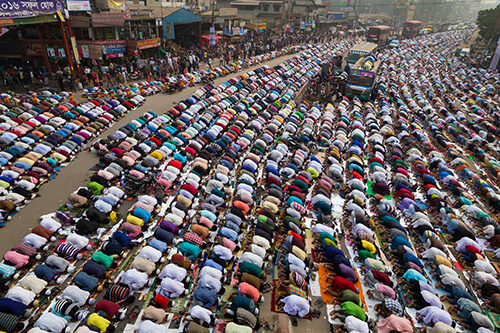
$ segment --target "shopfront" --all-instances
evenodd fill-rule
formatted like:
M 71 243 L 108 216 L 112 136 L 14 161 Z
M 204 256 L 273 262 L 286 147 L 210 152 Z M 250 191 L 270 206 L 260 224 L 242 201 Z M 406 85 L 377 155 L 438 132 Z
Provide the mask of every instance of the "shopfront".
M 106 40 L 102 41 L 78 41 L 78 53 L 82 59 L 82 63 L 90 67 L 95 67 L 109 64 L 110 62 L 121 63 L 123 58 L 127 52 L 126 43 L 124 40 Z

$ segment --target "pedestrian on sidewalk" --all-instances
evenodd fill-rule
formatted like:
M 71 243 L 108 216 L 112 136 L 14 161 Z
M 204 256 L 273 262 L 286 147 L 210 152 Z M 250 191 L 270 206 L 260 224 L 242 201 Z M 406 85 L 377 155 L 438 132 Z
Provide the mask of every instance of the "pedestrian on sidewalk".
M 211 71 L 212 67 L 212 58 L 208 58 L 208 65 Z

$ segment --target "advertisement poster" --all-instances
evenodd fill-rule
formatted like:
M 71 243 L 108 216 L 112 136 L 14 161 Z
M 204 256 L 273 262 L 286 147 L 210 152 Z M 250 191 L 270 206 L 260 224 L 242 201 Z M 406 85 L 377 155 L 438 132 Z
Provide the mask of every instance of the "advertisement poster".
M 82 58 L 89 58 L 89 45 L 80 45 L 78 46 L 79 56 Z
M 109 8 L 111 8 L 125 10 L 125 0 L 108 0 L 108 4 Z
M 8 28 L 4 26 L 0 26 L 0 36 L 1 36 L 8 32 L 9 30 Z
M 41 42 L 37 41 L 23 41 L 23 46 L 25 51 L 25 55 L 28 57 L 43 57 L 44 55 L 44 50 L 42 45 Z
M 90 11 L 91 9 L 90 1 L 88 0 L 68 0 L 66 1 L 67 5 L 67 9 L 70 11 Z
M 55 49 L 52 47 L 47 47 L 47 53 L 49 57 L 54 57 L 56 56 Z

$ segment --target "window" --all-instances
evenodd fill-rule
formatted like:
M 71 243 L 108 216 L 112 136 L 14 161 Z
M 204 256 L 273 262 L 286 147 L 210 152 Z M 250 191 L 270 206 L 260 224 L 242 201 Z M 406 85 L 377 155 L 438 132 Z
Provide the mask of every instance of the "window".
M 269 5 L 268 4 L 264 4 L 263 6 L 262 4 L 262 10 L 266 12 L 269 11 Z
M 279 12 L 280 10 L 280 5 L 279 4 L 275 4 L 273 5 L 274 9 L 275 12 Z

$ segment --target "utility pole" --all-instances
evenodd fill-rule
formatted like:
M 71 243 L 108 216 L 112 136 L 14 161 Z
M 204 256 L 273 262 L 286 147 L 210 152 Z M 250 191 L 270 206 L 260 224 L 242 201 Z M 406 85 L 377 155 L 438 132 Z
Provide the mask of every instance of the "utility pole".
M 353 12 L 354 16 L 354 21 L 353 30 L 356 30 L 357 28 L 358 22 L 358 18 L 357 7 L 356 9 L 357 5 L 357 0 L 354 0 Z
M 218 0 L 211 0 L 211 7 L 212 11 L 211 16 L 211 25 L 214 30 L 215 30 L 214 24 L 215 20 L 215 11 L 216 1 Z

